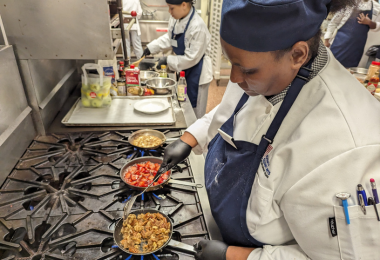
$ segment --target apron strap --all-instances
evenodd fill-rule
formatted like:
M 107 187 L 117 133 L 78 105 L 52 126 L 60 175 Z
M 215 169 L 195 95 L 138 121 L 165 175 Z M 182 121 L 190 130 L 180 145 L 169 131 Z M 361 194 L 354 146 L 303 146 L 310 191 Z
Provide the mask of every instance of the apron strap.
M 287 94 L 284 99 L 279 110 L 269 128 L 266 134 L 267 135 L 263 135 L 258 148 L 256 158 L 259 158 L 261 160 L 267 149 L 270 143 L 271 145 L 282 123 L 292 106 L 299 94 L 303 86 L 309 81 L 308 78 L 312 70 L 310 69 L 313 59 L 312 59 L 306 67 L 302 67 L 298 73 L 295 79 L 292 83 Z

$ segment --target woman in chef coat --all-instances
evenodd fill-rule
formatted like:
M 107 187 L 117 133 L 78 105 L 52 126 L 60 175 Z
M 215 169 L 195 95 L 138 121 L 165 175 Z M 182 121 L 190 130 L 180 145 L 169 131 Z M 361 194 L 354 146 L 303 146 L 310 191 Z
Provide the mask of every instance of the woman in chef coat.
M 207 153 L 205 165 L 205 184 L 213 216 L 220 230 L 223 241 L 212 241 L 204 240 L 195 245 L 197 259 L 204 260 L 297 260 L 380 259 L 380 223 L 376 217 L 374 206 L 366 207 L 366 216 L 362 211 L 356 195 L 356 186 L 361 183 L 366 190 L 368 196 L 372 196 L 369 183 L 370 177 L 380 182 L 380 122 L 379 118 L 380 104 L 334 57 L 321 40 L 320 26 L 330 11 L 335 12 L 355 1 L 325 0 L 223 0 L 220 35 L 223 52 L 233 65 L 230 80 L 221 104 L 188 128 L 183 136 L 166 148 L 162 165 L 164 170 L 182 161 L 193 151 L 198 154 Z M 346 224 L 345 215 L 341 200 L 336 195 L 342 191 L 350 194 L 348 211 L 351 224 Z
M 129 33 L 129 37 L 126 37 L 126 41 L 127 53 L 129 59 L 131 56 L 131 43 L 135 51 L 134 52 L 135 54 L 138 59 L 142 57 L 143 51 L 141 41 L 141 37 L 140 39 L 141 33 L 139 23 L 139 21 L 138 21 L 141 17 L 143 12 L 139 0 L 127 0 L 123 1 L 123 11 L 131 12 L 134 11 L 137 13 L 136 20 L 136 22 L 132 27 Z M 128 19 L 128 20 L 132 19 L 132 15 L 124 15 L 124 19 Z M 125 23 L 123 28 L 127 29 L 129 23 Z
M 325 45 L 329 48 L 331 44 L 331 50 L 338 61 L 346 68 L 357 67 L 363 55 L 365 46 L 366 44 L 369 30 L 378 31 L 380 30 L 380 23 L 374 22 L 380 11 L 380 3 L 370 0 L 360 0 L 356 6 L 346 8 L 336 13 L 329 24 L 325 36 Z M 336 36 L 333 38 L 334 32 L 337 30 Z
M 202 117 L 206 111 L 209 84 L 212 80 L 212 63 L 211 59 L 208 55 L 210 51 L 211 36 L 205 24 L 193 6 L 193 0 L 166 0 L 169 7 L 169 11 L 172 16 L 169 21 L 169 28 L 168 33 L 150 43 L 144 51 L 144 55 L 155 54 L 171 47 L 176 55 L 171 55 L 161 58 L 156 68 L 161 68 L 161 65 L 168 65 L 169 69 L 176 72 L 185 71 L 185 75 L 187 83 L 187 93 L 197 118 Z

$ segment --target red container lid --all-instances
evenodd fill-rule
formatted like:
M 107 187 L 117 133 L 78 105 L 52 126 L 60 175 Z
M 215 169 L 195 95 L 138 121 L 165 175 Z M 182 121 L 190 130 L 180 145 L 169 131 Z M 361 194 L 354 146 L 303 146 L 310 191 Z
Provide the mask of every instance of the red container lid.
M 124 61 L 120 61 L 119 63 L 120 65 L 124 65 Z
M 181 71 L 180 73 L 180 77 L 185 77 L 185 71 Z
M 132 69 L 136 68 L 134 67 L 136 66 L 132 64 L 130 67 Z
M 380 66 L 380 62 L 373 61 L 372 64 L 372 65 L 379 66 Z

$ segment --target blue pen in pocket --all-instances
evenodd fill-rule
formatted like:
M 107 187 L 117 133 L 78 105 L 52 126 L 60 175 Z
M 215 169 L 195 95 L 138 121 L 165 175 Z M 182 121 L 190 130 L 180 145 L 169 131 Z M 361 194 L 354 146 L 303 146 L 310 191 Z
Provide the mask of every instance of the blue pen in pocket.
M 376 204 L 379 204 L 380 202 L 378 196 L 376 185 L 375 181 L 372 177 L 370 180 L 373 194 L 374 200 Z
M 367 206 L 368 206 L 366 193 L 364 189 L 361 184 L 358 184 L 357 186 L 358 190 L 357 188 L 357 193 L 359 204 L 360 206 L 360 202 L 361 200 L 359 195 L 361 195 L 364 202 L 364 205 Z

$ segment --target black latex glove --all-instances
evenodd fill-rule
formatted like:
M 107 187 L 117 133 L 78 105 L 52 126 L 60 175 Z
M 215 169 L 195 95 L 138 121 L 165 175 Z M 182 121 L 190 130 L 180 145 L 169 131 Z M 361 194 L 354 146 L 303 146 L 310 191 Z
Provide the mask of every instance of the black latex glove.
M 161 65 L 167 65 L 167 57 L 166 56 L 161 58 L 160 58 L 158 62 L 157 67 L 158 70 L 161 69 Z
M 228 245 L 223 242 L 215 240 L 201 240 L 201 241 L 194 245 L 194 248 L 197 252 L 195 256 L 196 260 L 226 260 L 226 254 L 228 246 Z
M 150 55 L 151 53 L 149 49 L 150 48 L 146 48 L 143 53 L 142 57 L 145 56 L 146 57 Z
M 178 139 L 172 143 L 165 148 L 164 154 L 163 161 L 159 170 L 156 175 L 155 179 L 160 175 L 164 173 L 172 168 L 179 163 L 186 159 L 190 154 L 192 150 L 192 147 L 180 139 Z

